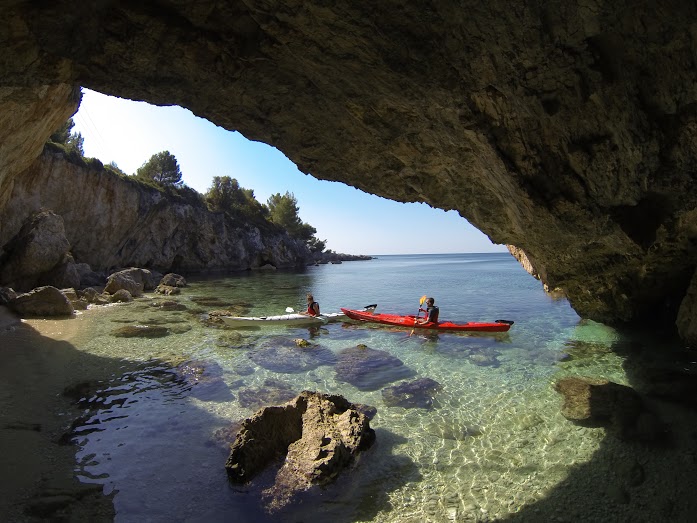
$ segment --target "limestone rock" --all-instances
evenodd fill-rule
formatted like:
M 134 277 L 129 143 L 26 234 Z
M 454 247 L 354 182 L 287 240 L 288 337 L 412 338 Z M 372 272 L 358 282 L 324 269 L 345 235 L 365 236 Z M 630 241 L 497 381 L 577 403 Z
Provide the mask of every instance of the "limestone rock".
M 513 10 L 510 2 L 495 0 L 463 8 L 459 3 L 367 4 L 288 1 L 278 10 L 264 3 L 176 2 L 164 0 L 151 10 L 131 2 L 93 2 L 74 17 L 74 4 L 67 2 L 0 1 L 2 30 L 0 72 L 0 229 L 0 245 L 20 229 L 13 217 L 64 184 L 81 191 L 58 190 L 56 198 L 79 216 L 72 225 L 61 210 L 73 248 L 96 259 L 80 259 L 99 269 L 131 263 L 184 271 L 193 267 L 251 268 L 270 264 L 280 268 L 299 261 L 283 241 L 261 242 L 262 232 L 245 231 L 214 220 L 197 229 L 203 238 L 246 237 L 241 241 L 197 244 L 189 225 L 199 211 L 182 205 L 150 215 L 156 196 L 134 188 L 106 189 L 104 184 L 66 182 L 65 167 L 53 165 L 55 180 L 36 183 L 41 144 L 77 106 L 79 84 L 105 93 L 160 104 L 178 104 L 223 127 L 278 148 L 304 172 L 321 179 L 341 181 L 386 198 L 457 211 L 496 243 L 516 246 L 548 289 L 562 288 L 579 315 L 607 323 L 652 321 L 673 325 L 697 261 L 697 194 L 694 107 L 697 101 L 694 40 L 697 3 L 683 1 L 592 4 L 575 0 L 561 5 L 526 1 Z M 79 223 L 93 219 L 95 238 L 79 238 Z M 225 267 L 220 253 L 238 253 L 237 261 Z
M 368 419 L 343 397 L 305 391 L 289 402 L 280 406 L 266 407 L 244 421 L 225 464 L 230 480 L 235 483 L 244 483 L 251 480 L 280 455 L 285 456 L 282 466 L 276 474 L 274 484 L 265 490 L 264 495 L 268 508 L 272 513 L 291 503 L 298 494 L 333 481 L 340 473 L 353 463 L 360 452 L 369 448 L 375 440 L 375 432 L 370 428 Z
M 407 408 L 417 408 L 432 409 L 434 406 L 434 397 L 437 392 L 442 390 L 442 386 L 436 381 L 430 378 L 421 378 L 408 382 L 404 382 L 384 388 L 382 391 L 383 400 L 387 406 L 393 407 L 396 406 Z
M 78 274 L 80 284 L 79 288 L 94 287 L 104 287 L 106 283 L 106 278 L 104 274 L 93 271 L 87 263 L 76 263 L 75 268 Z
M 565 398 L 561 413 L 568 419 L 585 425 L 596 426 L 607 426 L 621 438 L 630 440 L 634 439 L 650 443 L 660 442 L 667 434 L 666 428 L 658 416 L 649 410 L 640 395 L 633 388 L 600 379 L 575 377 L 566 377 L 557 381 L 553 387 Z
M 56 267 L 66 256 L 70 248 L 70 244 L 66 238 L 62 218 L 51 211 L 39 211 L 29 217 L 16 235 L 3 248 L 5 252 L 0 259 L 0 265 L 3 269 L 0 283 L 11 286 L 19 290 L 27 290 L 33 288 L 42 276 Z
M 119 289 L 111 295 L 110 301 L 113 303 L 127 303 L 133 301 L 133 297 L 129 291 L 125 289 Z
M 36 288 L 27 293 L 20 294 L 8 304 L 11 309 L 22 316 L 44 317 L 63 316 L 69 316 L 74 313 L 74 309 L 70 301 L 63 292 L 54 287 L 48 286 Z
M 102 167 L 74 163 L 62 153 L 48 148 L 7 190 L 9 198 L 5 206 L 0 206 L 0 245 L 9 240 L 19 229 L 31 212 L 46 206 L 63 218 L 65 233 L 77 261 L 85 263 L 98 275 L 116 267 L 131 265 L 151 269 L 151 277 L 145 283 L 145 291 L 157 286 L 156 269 L 168 271 L 233 271 L 246 270 L 270 263 L 279 268 L 303 267 L 311 255 L 304 241 L 290 238 L 286 232 L 271 228 L 262 230 L 218 212 L 210 212 L 201 199 L 183 199 L 148 186 L 125 180 Z M 176 272 L 161 277 L 176 282 L 171 286 L 185 286 L 187 281 Z M 98 277 L 84 282 L 83 286 L 103 286 L 106 282 Z
M 164 275 L 159 284 L 160 286 L 175 287 L 184 287 L 187 285 L 186 280 L 183 276 L 177 274 L 171 273 L 167 273 L 169 274 Z
M 373 349 L 363 346 L 357 346 L 344 349 L 338 353 L 338 361 L 335 368 L 337 380 L 349 383 L 361 390 L 377 390 L 391 382 L 412 377 L 415 373 L 399 359 L 385 351 Z
M 124 270 L 112 274 L 108 277 L 104 292 L 109 294 L 113 294 L 120 290 L 126 290 L 133 296 L 139 296 L 143 294 L 144 286 L 142 278 L 138 278 L 139 272 L 128 270 Z
M 80 276 L 78 272 L 72 255 L 67 254 L 60 263 L 39 278 L 39 283 L 43 285 L 49 285 L 61 288 L 79 288 L 81 284 Z
M 697 347 L 697 273 L 696 271 L 691 280 L 685 296 L 682 301 L 679 309 L 676 324 L 680 337 L 693 347 Z

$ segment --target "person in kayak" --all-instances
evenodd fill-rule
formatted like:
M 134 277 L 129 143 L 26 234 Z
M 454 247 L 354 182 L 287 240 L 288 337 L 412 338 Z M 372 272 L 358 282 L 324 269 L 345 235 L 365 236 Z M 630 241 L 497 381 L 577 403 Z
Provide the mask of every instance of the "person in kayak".
M 301 312 L 300 314 L 312 316 L 320 316 L 320 307 L 318 303 L 314 299 L 313 294 L 307 293 L 307 309 L 305 312 Z
M 427 323 L 433 323 L 437 324 L 439 315 L 439 308 L 435 304 L 434 298 L 430 297 L 426 300 L 427 309 L 418 308 L 420 312 L 422 311 L 426 313 L 426 318 L 417 321 L 422 324 Z

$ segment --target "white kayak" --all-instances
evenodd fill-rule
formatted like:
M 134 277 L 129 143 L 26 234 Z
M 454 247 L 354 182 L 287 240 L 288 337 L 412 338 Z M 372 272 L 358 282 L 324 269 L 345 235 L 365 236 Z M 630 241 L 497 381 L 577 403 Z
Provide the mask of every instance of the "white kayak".
M 265 325 L 285 325 L 289 326 L 306 325 L 321 325 L 329 322 L 340 321 L 346 318 L 345 314 L 340 313 L 331 313 L 318 316 L 312 316 L 294 313 L 272 316 L 250 317 L 220 316 L 229 327 L 255 327 Z

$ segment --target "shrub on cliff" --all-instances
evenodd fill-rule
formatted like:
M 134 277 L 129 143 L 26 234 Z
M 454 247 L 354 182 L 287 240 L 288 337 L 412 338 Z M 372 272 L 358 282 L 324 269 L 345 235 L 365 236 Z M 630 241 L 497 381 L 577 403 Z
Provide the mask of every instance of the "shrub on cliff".
M 76 156 L 84 157 L 84 151 L 83 146 L 84 144 L 84 139 L 80 133 L 76 133 L 70 132 L 75 125 L 72 118 L 69 118 L 64 124 L 49 137 L 49 142 L 62 145 L 67 153 Z
M 269 225 L 268 214 L 268 209 L 256 200 L 253 190 L 240 187 L 237 180 L 228 176 L 218 177 L 213 177 L 212 185 L 205 194 L 205 200 L 210 210 L 218 212 L 224 212 L 233 218 L 248 221 L 258 226 Z
M 168 151 L 163 151 L 155 154 L 136 171 L 136 177 L 143 180 L 150 181 L 162 186 L 176 186 L 181 184 L 182 173 L 175 157 Z
M 267 204 L 271 221 L 285 229 L 291 237 L 303 240 L 308 243 L 308 246 L 317 248 L 319 247 L 324 248 L 324 243 L 315 237 L 316 229 L 309 224 L 302 221 L 298 215 L 299 211 L 297 204 L 297 200 L 293 193 L 287 192 L 283 195 L 277 193 L 273 195 L 267 200 Z

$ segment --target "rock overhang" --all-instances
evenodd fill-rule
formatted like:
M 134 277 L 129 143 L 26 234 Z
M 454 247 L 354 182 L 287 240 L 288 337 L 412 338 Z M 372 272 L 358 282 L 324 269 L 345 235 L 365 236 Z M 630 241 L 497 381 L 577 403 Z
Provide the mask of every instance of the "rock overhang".
M 0 131 L 0 210 L 12 178 L 22 174 L 52 130 L 77 109 L 76 87 L 82 85 L 104 93 L 162 104 L 178 104 L 221 126 L 279 148 L 304 172 L 321 179 L 341 181 L 396 201 L 422 201 L 439 208 L 454 209 L 494 241 L 521 249 L 546 285 L 563 288 L 578 314 L 607 323 L 636 322 L 660 312 L 662 322 L 673 323 L 697 264 L 697 197 L 693 174 L 696 163 L 697 42 L 697 6 L 676 0 L 628 6 L 622 3 L 592 7 L 580 2 L 557 4 L 494 2 L 451 5 L 436 2 L 330 5 L 323 2 L 159 2 L 156 7 L 134 2 L 100 2 L 79 7 L 66 2 L 0 1 L 3 11 L 0 71 L 0 105 L 4 114 Z

